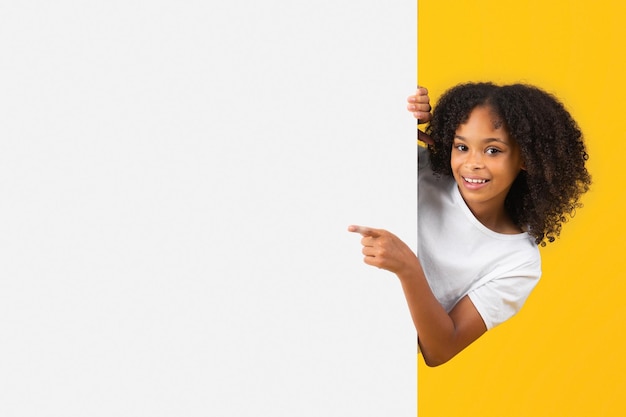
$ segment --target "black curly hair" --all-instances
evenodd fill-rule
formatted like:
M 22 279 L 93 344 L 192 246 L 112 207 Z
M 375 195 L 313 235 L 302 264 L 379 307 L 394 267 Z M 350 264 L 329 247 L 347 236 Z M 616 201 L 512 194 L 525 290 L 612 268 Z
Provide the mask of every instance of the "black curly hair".
M 505 208 L 514 223 L 534 237 L 536 243 L 545 246 L 547 241 L 552 243 L 560 233 L 562 224 L 575 214 L 575 210 L 583 205 L 579 201 L 580 196 L 588 190 L 591 183 L 591 177 L 585 166 L 588 156 L 583 140 L 583 135 L 576 122 L 560 101 L 552 95 L 534 86 L 519 84 L 499 86 L 492 83 L 465 83 L 451 88 L 440 97 L 426 131 L 434 141 L 434 145 L 429 145 L 431 166 L 436 174 L 452 176 L 450 160 L 453 141 L 457 128 L 467 121 L 472 110 L 479 106 L 489 107 L 499 118 L 510 137 L 514 139 L 519 146 L 525 168 L 517 176 L 505 200 Z

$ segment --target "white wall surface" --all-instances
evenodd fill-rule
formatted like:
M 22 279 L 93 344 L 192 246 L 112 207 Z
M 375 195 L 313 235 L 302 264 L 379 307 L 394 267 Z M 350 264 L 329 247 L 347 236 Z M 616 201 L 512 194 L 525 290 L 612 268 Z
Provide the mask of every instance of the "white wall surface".
M 288 0 L 174 1 L 169 0 L 55 1 L 1 2 L 0 26 L 0 416 L 24 416 L 411 416 L 416 414 L 416 339 L 399 283 L 392 274 L 363 265 L 358 235 L 346 232 L 352 223 L 388 228 L 416 247 L 415 122 L 405 110 L 405 99 L 415 88 L 416 3 L 343 0 L 308 2 Z

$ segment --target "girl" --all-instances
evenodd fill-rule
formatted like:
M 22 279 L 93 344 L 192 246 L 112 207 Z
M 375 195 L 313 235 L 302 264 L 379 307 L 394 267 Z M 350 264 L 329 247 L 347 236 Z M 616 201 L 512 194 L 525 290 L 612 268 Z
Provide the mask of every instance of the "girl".
M 420 350 L 427 366 L 435 366 L 445 363 L 487 331 L 511 317 L 521 308 L 541 275 L 539 246 L 554 241 L 560 232 L 562 223 L 580 206 L 579 197 L 588 190 L 591 180 L 585 166 L 588 157 L 579 128 L 562 104 L 551 95 L 535 87 L 520 84 L 500 86 L 489 83 L 470 83 L 456 86 L 444 93 L 431 115 L 427 89 L 420 88 L 408 100 L 408 109 L 421 122 L 430 122 L 425 133 L 419 131 L 419 138 L 427 147 L 419 146 L 418 203 L 418 256 L 396 236 L 385 230 L 351 225 L 348 230 L 361 234 L 365 263 L 394 272 L 400 280 L 418 336 Z

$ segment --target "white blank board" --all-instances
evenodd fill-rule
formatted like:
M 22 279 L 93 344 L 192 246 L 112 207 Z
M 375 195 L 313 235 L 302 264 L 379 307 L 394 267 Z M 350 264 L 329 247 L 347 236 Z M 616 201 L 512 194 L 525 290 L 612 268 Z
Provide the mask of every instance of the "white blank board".
M 345 231 L 353 223 L 389 229 L 416 248 L 416 196 L 415 123 L 405 108 L 405 98 L 415 90 L 416 3 L 362 1 L 151 1 L 126 0 L 73 2 L 63 0 L 6 2 L 0 15 L 0 373 L 0 416 L 17 416 L 411 416 L 416 414 L 416 338 L 398 280 L 393 274 L 363 265 L 359 236 Z

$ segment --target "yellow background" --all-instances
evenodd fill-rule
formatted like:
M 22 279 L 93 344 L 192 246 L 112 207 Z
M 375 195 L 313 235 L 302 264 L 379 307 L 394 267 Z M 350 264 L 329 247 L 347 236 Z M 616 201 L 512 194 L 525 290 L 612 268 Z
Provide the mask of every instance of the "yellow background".
M 528 82 L 556 94 L 566 105 L 584 132 L 590 158 L 588 166 L 594 181 L 591 191 L 583 199 L 584 207 L 564 226 L 560 239 L 543 249 L 543 278 L 521 312 L 514 318 L 489 332 L 450 362 L 438 368 L 429 368 L 418 358 L 418 411 L 420 417 L 478 416 L 482 417 L 549 416 L 586 417 L 626 415 L 626 148 L 626 2 L 618 0 L 575 1 L 559 0 L 504 1 L 500 0 L 419 0 L 418 5 L 418 81 L 429 88 L 434 102 L 446 88 L 463 81 Z

